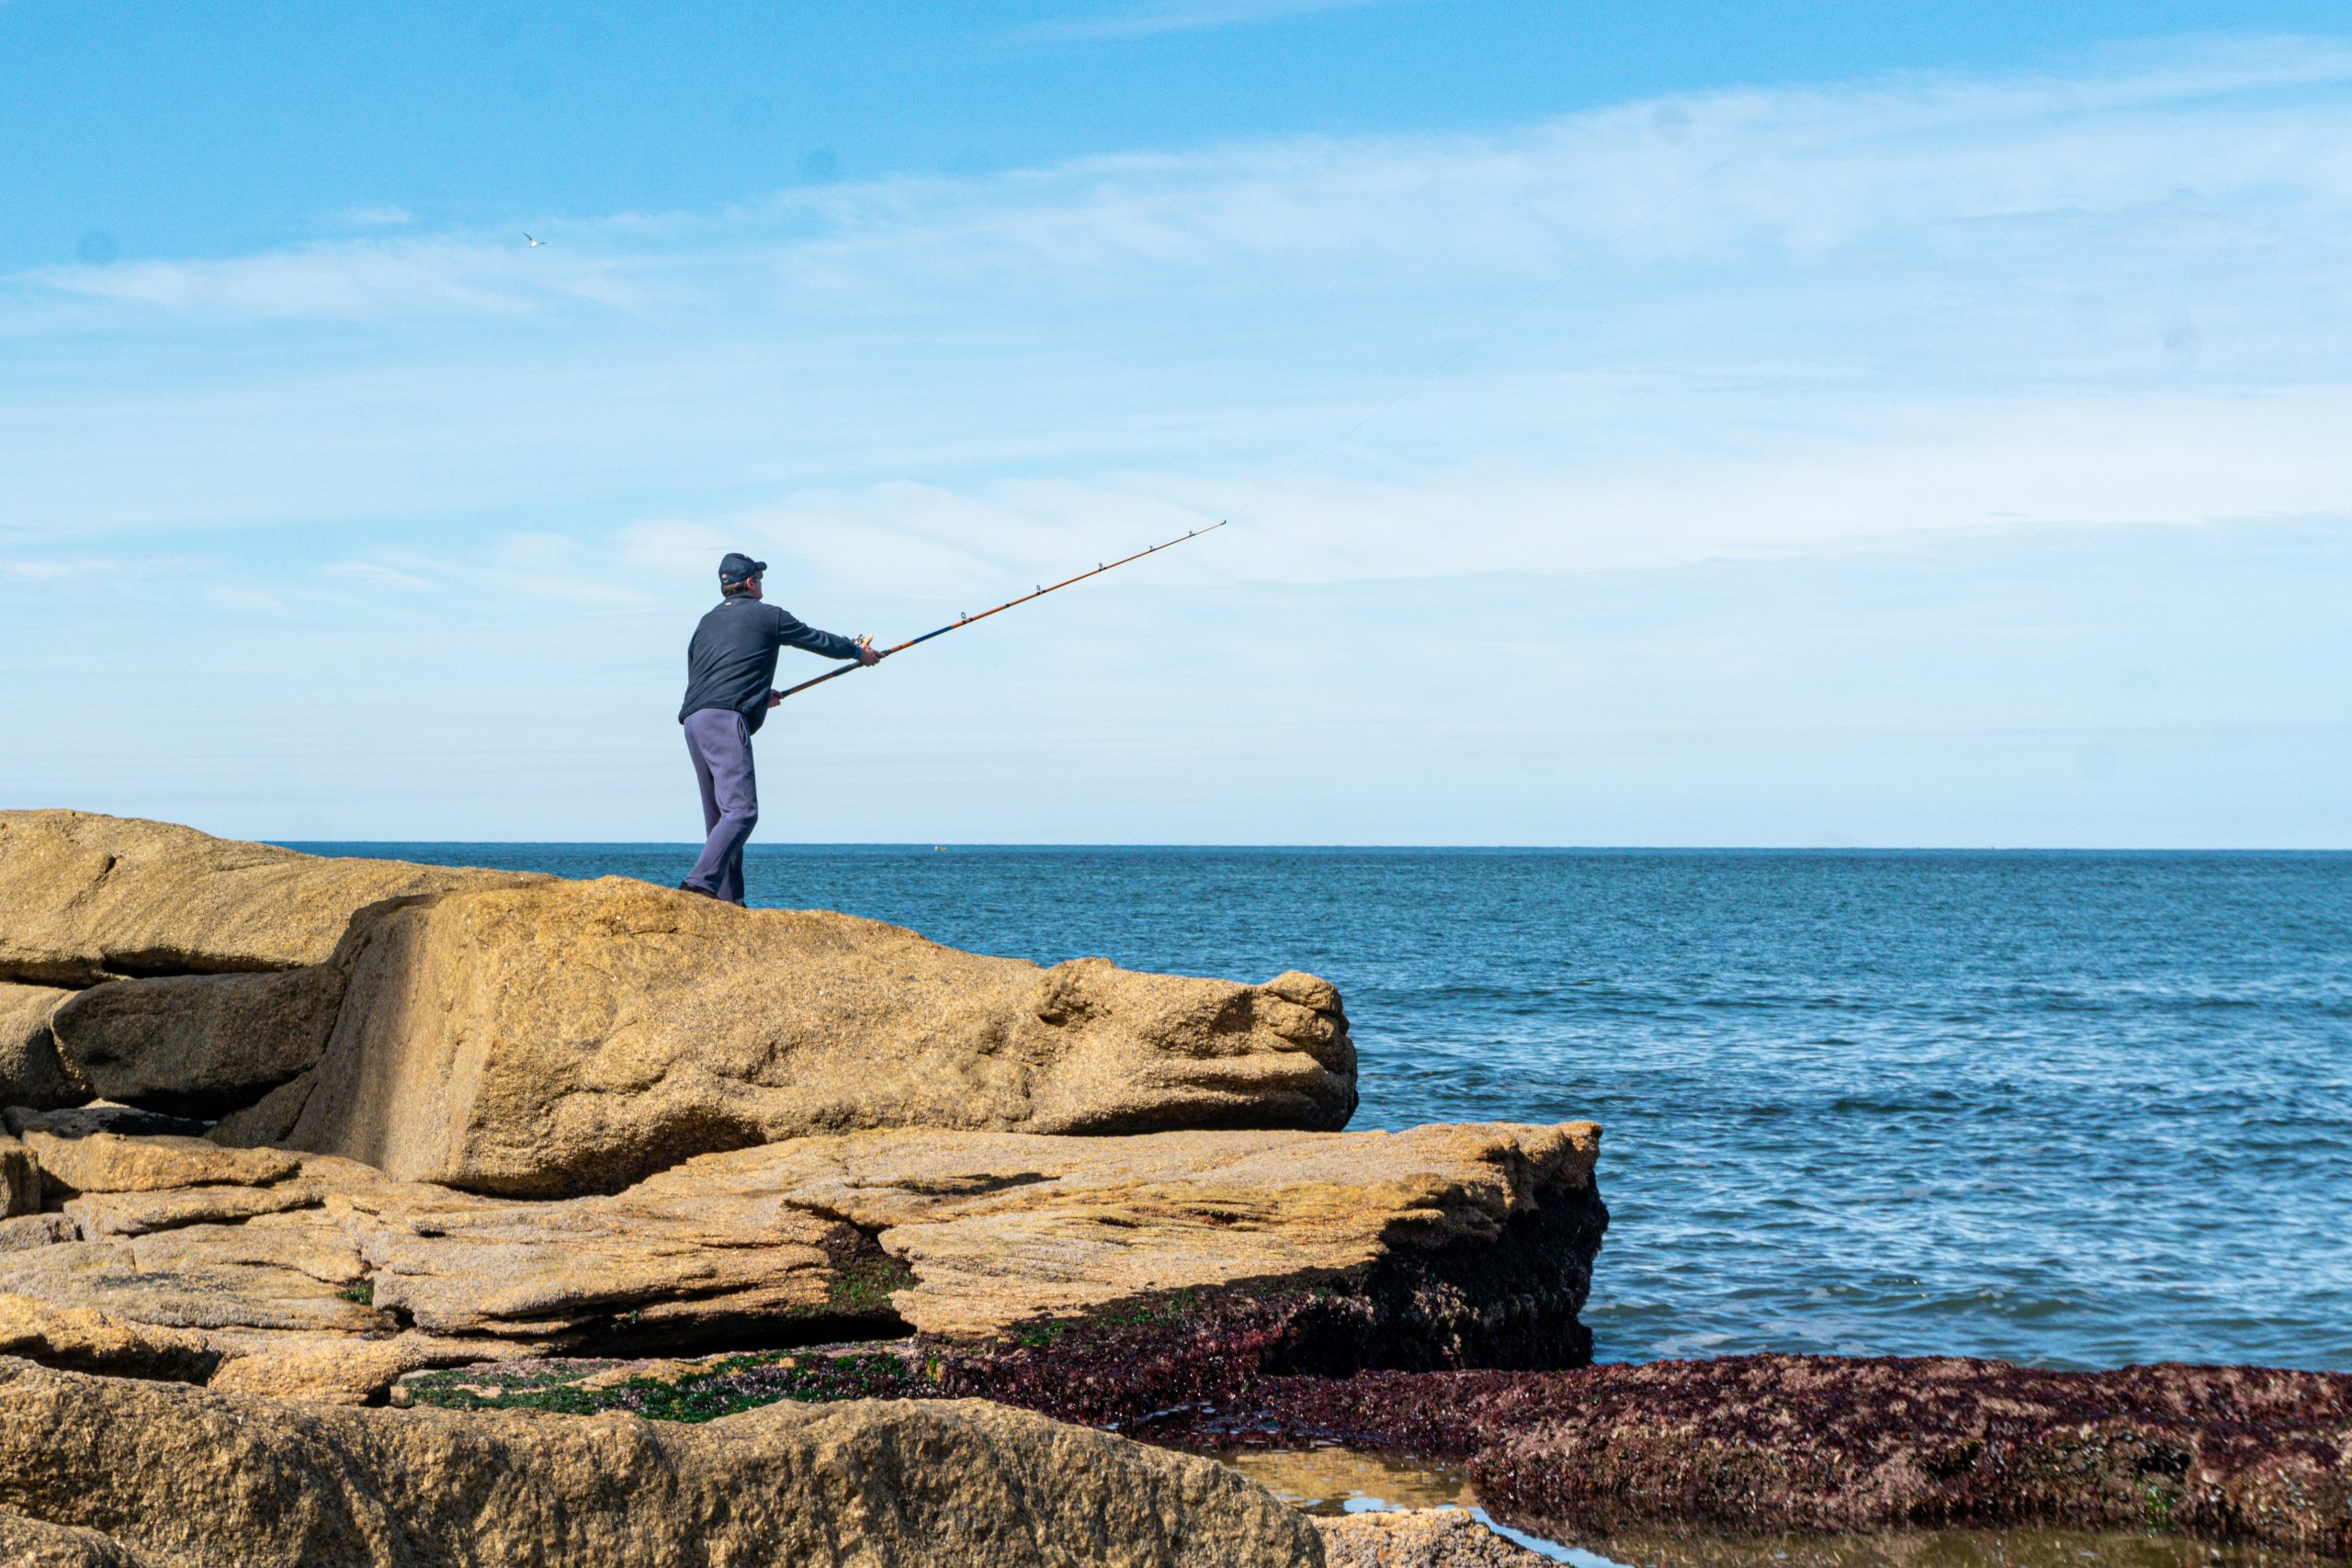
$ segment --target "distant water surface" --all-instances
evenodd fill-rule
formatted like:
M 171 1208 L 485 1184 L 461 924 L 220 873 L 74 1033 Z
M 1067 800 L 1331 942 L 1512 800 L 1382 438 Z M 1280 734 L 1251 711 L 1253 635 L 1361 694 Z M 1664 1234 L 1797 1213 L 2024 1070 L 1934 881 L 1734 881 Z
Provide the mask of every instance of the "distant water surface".
M 1600 1179 L 1613 1216 L 1588 1313 L 1602 1359 L 1634 1360 L 1757 1350 L 1975 1355 L 2070 1367 L 2185 1359 L 2352 1371 L 2352 855 L 847 847 L 758 846 L 748 863 L 752 904 L 838 908 L 905 925 L 948 944 L 1047 962 L 1096 953 L 1132 967 L 1261 979 L 1294 966 L 1332 978 L 1343 990 L 1362 1058 L 1361 1128 L 1442 1121 L 1597 1119 L 1605 1128 Z M 385 843 L 298 848 L 674 884 L 693 857 L 675 846 Z

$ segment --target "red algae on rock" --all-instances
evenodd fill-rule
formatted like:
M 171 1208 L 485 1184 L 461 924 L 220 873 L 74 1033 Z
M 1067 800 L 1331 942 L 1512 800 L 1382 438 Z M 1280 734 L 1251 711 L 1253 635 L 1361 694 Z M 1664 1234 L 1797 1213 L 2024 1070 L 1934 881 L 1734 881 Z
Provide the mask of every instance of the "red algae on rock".
M 1853 1531 L 1905 1527 L 2048 1525 L 2152 1530 L 2352 1558 L 2352 1375 L 2160 1364 L 2099 1372 L 2060 1372 L 1981 1360 L 1755 1356 L 1545 1372 L 1366 1373 L 1345 1380 L 1283 1378 L 1255 1386 L 1250 1411 L 1162 1419 L 1154 1435 L 1181 1441 L 1193 1433 L 1228 1441 L 1261 1431 L 1465 1458 L 1477 1492 L 1496 1516 L 1543 1536 L 1587 1538 L 1657 1523 L 1750 1530 Z

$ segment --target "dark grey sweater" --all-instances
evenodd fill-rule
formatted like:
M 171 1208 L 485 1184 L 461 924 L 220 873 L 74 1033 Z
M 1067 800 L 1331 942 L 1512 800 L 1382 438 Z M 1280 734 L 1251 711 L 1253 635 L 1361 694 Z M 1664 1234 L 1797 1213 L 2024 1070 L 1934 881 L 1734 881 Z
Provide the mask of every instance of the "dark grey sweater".
M 690 714 L 705 709 L 733 710 L 742 715 L 752 732 L 760 728 L 767 713 L 766 697 L 773 685 L 780 649 L 787 645 L 837 660 L 857 657 L 857 646 L 850 639 L 808 626 L 781 608 L 741 595 L 724 599 L 702 618 L 691 640 L 688 654 L 688 685 L 678 717 L 682 724 Z

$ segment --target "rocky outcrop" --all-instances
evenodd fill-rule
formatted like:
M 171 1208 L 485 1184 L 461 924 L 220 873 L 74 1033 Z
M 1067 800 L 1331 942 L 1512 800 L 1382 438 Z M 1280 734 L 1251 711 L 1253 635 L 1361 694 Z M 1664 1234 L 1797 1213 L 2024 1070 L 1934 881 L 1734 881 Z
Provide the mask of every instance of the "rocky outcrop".
M 288 969 L 322 962 L 330 955 L 355 911 L 379 900 L 460 888 L 511 886 L 535 879 L 504 873 L 431 867 L 397 862 L 311 856 L 271 846 L 220 840 L 176 825 L 63 810 L 0 811 L 0 979 L 76 987 L 128 976 Z
M 0 1107 L 19 1106 L 43 1110 L 83 1103 L 92 1097 L 90 1089 L 59 1059 L 51 1021 L 57 1010 L 75 994 L 71 989 L 17 984 L 0 980 Z
M 343 993 L 341 973 L 326 964 L 277 973 L 182 976 L 107 982 L 72 995 L 50 1020 L 59 1056 L 75 1077 L 99 1098 L 184 1115 L 209 1117 L 253 1105 L 273 1089 L 314 1067 L 324 1053 Z
M 696 1427 L 613 1416 L 563 1422 L 513 1416 L 318 1409 L 159 1384 L 91 1378 L 0 1360 L 0 1510 L 190 1568 L 267 1565 L 475 1563 L 698 1565 L 728 1562 L 1033 1568 L 1234 1564 L 1306 1568 L 1323 1560 L 1311 1526 L 1261 1490 L 1218 1465 L 980 1403 L 779 1404 Z
M 699 1154 L 856 1128 L 926 1127 L 1102 1134 L 1184 1127 L 1340 1128 L 1354 1108 L 1354 1061 L 1337 993 L 1324 981 L 1289 974 L 1261 986 L 1125 972 L 1095 959 L 1052 967 L 960 953 L 882 923 L 823 912 L 744 910 L 622 878 L 453 893 L 376 908 L 356 924 L 336 963 L 348 976 L 340 1015 L 288 1141 L 295 1147 L 363 1160 L 397 1177 L 512 1196 L 549 1197 L 613 1190 Z
M 1596 1130 L 1494 1125 L 1382 1133 L 1213 1132 L 1098 1138 L 907 1131 L 808 1139 L 699 1158 L 619 1193 L 544 1202 L 498 1199 L 393 1179 L 353 1161 L 106 1132 L 91 1111 L 20 1120 L 71 1238 L 0 1253 L 0 1291 L 122 1325 L 198 1330 L 239 1386 L 299 1385 L 311 1396 L 363 1402 L 417 1369 L 568 1351 L 689 1352 L 920 1334 L 935 1343 L 977 1341 L 1180 1296 L 1219 1298 L 1199 1325 L 1253 1311 L 1259 1338 L 1291 1343 L 1287 1365 L 1564 1364 L 1589 1351 L 1577 1317 L 1604 1216 L 1591 1181 Z M 157 1185 L 160 1171 L 190 1176 L 190 1185 Z M 1212 1337 L 1194 1354 L 1227 1355 Z

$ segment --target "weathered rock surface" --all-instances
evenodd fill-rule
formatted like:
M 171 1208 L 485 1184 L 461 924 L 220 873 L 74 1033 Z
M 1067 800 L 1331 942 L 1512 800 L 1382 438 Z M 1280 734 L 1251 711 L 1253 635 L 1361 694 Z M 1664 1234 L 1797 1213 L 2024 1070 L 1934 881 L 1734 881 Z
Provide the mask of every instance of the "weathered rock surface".
M 314 1067 L 324 1053 L 343 994 L 342 976 L 334 967 L 318 965 L 286 972 L 164 977 L 107 982 L 75 994 L 51 1019 L 57 1053 L 67 1071 L 106 1100 L 205 1118 L 252 1105 L 273 1089 Z
M 0 811 L 0 978 L 77 987 L 126 976 L 283 969 L 321 963 L 329 956 L 356 910 L 379 900 L 459 888 L 512 886 L 534 879 L 512 874 L 423 866 L 398 862 L 318 857 L 265 845 L 216 839 L 182 826 L 72 811 Z
M 1491 1530 L 1464 1510 L 1451 1508 L 1359 1512 L 1337 1517 L 1317 1517 L 1313 1521 L 1323 1540 L 1327 1568 L 1536 1568 L 1545 1560 Z
M 38 1166 L 24 1143 L 0 1130 L 0 1221 L 35 1213 L 41 1208 L 42 1184 Z
M 19 1362 L 0 1362 L 0 1508 L 191 1568 L 284 1564 L 703 1564 L 771 1562 L 866 1568 L 1080 1568 L 1080 1564 L 1312 1566 L 1323 1559 L 1313 1528 L 1262 1491 L 1217 1465 L 984 1404 L 865 1402 L 829 1406 L 775 1405 L 697 1427 L 610 1416 L 559 1421 L 512 1416 L 309 1408 L 203 1391 L 48 1371 Z
M 75 994 L 69 989 L 0 981 L 0 1105 L 45 1109 L 79 1104 L 91 1098 L 90 1089 L 59 1059 L 51 1021 L 57 1009 Z
M 1544 1127 L 1493 1123 L 1337 1134 L 1265 1132 L 1191 1132 L 1119 1138 L 1058 1138 L 1011 1134 L 866 1134 L 802 1140 L 707 1157 L 648 1179 L 634 1194 L 644 1202 L 776 1201 L 843 1217 L 910 1268 L 914 1281 L 893 1297 L 894 1309 L 921 1332 L 951 1337 L 985 1336 L 1026 1320 L 1076 1315 L 1114 1302 L 1160 1292 L 1253 1281 L 1305 1282 L 1340 1276 L 1396 1254 L 1430 1254 L 1456 1244 L 1495 1245 L 1511 1222 L 1539 1211 L 1597 1208 L 1592 1179 L 1600 1133 L 1590 1122 Z M 1555 1259 L 1560 1268 L 1589 1267 L 1590 1245 L 1580 1257 Z
M 1589 1126 L 1423 1128 L 1407 1134 L 1190 1133 L 1109 1138 L 878 1131 L 775 1145 L 695 1159 L 616 1195 L 526 1202 L 395 1180 L 356 1162 L 94 1131 L 74 1139 L 27 1121 L 74 1237 L 0 1254 L 0 1291 L 137 1325 L 198 1330 L 246 1387 L 267 1382 L 272 1359 L 300 1359 L 312 1396 L 365 1401 L 411 1370 L 569 1349 L 689 1350 L 922 1334 L 966 1341 L 1173 1292 L 1288 1293 L 1287 1312 L 1314 1317 L 1342 1364 L 1558 1364 L 1581 1359 L 1589 1342 L 1577 1322 L 1603 1217 L 1591 1180 L 1598 1134 Z M 197 1185 L 141 1186 L 150 1171 L 183 1163 Z M 319 1349 L 333 1341 L 391 1348 L 336 1363 Z M 93 1112 L 69 1112 L 39 1120 L 96 1124 Z M 206 1162 L 233 1156 L 256 1162 L 233 1171 Z
M 38 1112 L 10 1111 L 5 1123 L 25 1145 L 42 1172 L 46 1189 L 60 1194 L 153 1192 L 213 1185 L 266 1185 L 293 1175 L 301 1166 L 300 1156 L 272 1150 L 225 1148 L 195 1136 L 138 1135 L 108 1130 L 94 1130 L 85 1111 Z
M 157 1559 L 140 1553 L 100 1533 L 74 1527 L 57 1526 L 0 1510 L 0 1561 L 15 1568 L 165 1568 Z
M 349 976 L 341 1013 L 288 1143 L 364 1161 L 398 1177 L 518 1197 L 609 1191 L 699 1154 L 854 1128 L 932 1127 L 1098 1134 L 1200 1127 L 1340 1128 L 1354 1108 L 1354 1061 L 1337 993 L 1325 981 L 1289 974 L 1261 986 L 1125 972 L 1097 959 L 1041 967 L 947 949 L 896 927 L 831 913 L 741 909 L 621 878 L 458 892 L 377 908 L 356 923 L 337 962 Z

